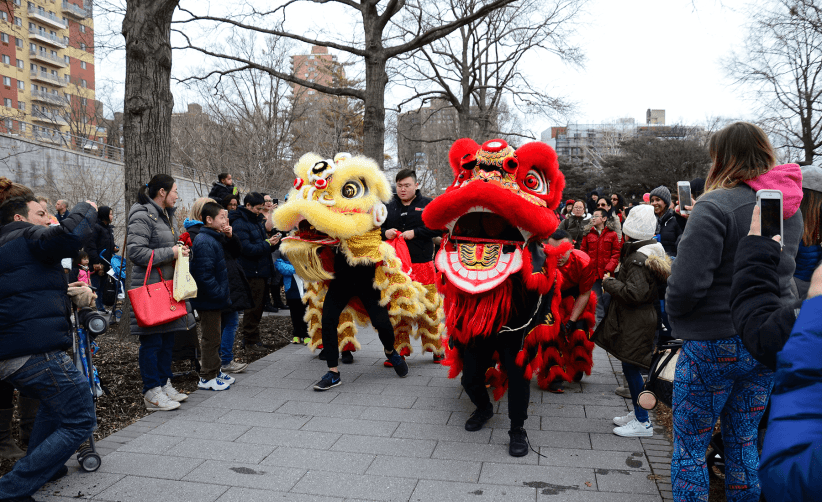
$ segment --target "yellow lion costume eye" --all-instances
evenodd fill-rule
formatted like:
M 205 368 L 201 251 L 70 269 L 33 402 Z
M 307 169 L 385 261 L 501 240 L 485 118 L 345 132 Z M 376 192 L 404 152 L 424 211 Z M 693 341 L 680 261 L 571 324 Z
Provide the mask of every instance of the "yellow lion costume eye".
M 364 186 L 359 182 L 354 180 L 350 180 L 344 184 L 341 191 L 341 195 L 345 198 L 349 199 L 353 199 L 359 197 L 364 191 Z

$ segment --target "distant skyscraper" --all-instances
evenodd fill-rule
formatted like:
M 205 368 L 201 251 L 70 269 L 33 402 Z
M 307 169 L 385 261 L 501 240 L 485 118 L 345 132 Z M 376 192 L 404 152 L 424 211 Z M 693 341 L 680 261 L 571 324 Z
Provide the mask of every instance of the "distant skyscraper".
M 646 121 L 647 125 L 665 125 L 665 109 L 648 109 L 646 113 Z

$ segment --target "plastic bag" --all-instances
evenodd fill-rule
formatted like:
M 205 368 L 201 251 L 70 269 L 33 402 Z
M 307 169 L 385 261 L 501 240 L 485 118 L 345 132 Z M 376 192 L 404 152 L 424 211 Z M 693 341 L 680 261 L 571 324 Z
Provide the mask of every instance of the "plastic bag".
M 177 302 L 197 297 L 197 285 L 189 270 L 189 257 L 180 255 L 176 261 L 173 280 L 173 297 Z

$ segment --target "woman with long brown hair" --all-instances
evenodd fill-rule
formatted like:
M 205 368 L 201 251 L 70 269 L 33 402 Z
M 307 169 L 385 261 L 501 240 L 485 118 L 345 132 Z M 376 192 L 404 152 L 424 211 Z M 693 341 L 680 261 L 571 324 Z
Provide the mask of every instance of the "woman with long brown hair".
M 801 300 L 807 296 L 812 274 L 822 259 L 822 214 L 822 168 L 815 166 L 806 166 L 802 168 L 803 178 L 803 197 L 801 208 L 804 221 L 804 230 L 796 259 L 796 268 L 794 280 Z
M 783 253 L 777 270 L 782 302 L 793 301 L 792 278 L 803 224 L 799 206 L 802 199 L 802 172 L 797 164 L 777 165 L 773 148 L 766 134 L 754 124 L 737 122 L 713 134 L 709 143 L 712 165 L 706 181 L 706 191 L 695 204 L 678 247 L 666 295 L 666 309 L 674 332 L 684 343 L 677 362 L 673 401 L 674 446 L 671 471 L 674 500 L 707 500 L 709 483 L 705 455 L 716 421 L 720 418 L 725 449 L 727 501 L 758 500 L 760 493 L 758 473 L 757 427 L 764 412 L 773 384 L 774 373 L 756 359 L 747 351 L 733 325 L 730 310 L 730 295 L 735 256 L 739 242 L 749 231 L 758 189 L 777 189 L 783 192 Z

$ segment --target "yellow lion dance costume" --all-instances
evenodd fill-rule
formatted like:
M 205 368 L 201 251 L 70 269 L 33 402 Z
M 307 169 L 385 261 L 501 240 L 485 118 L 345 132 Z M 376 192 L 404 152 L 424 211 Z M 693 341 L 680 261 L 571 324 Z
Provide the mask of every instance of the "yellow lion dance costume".
M 391 199 L 389 184 L 376 162 L 366 157 L 338 154 L 333 160 L 323 159 L 312 152 L 301 157 L 294 169 L 296 179 L 287 201 L 274 211 L 274 222 L 279 229 L 292 231 L 283 240 L 280 248 L 295 268 L 296 274 L 305 281 L 306 320 L 311 341 L 309 347 L 313 351 L 322 344 L 322 320 L 325 297 L 335 276 L 335 254 L 342 253 L 350 267 L 373 264 L 376 268 L 372 287 L 380 293 L 380 306 L 386 307 L 395 336 L 394 347 L 399 353 L 403 348 L 411 352 L 410 337 L 421 338 L 422 349 L 440 355 L 444 354 L 441 338 L 443 313 L 441 296 L 434 290 L 412 280 L 391 245 L 381 241 L 379 228 L 387 214 L 385 203 Z M 337 329 L 338 351 L 360 350 L 361 346 L 356 337 L 357 325 L 366 326 L 370 320 L 365 308 L 355 296 L 343 309 Z

